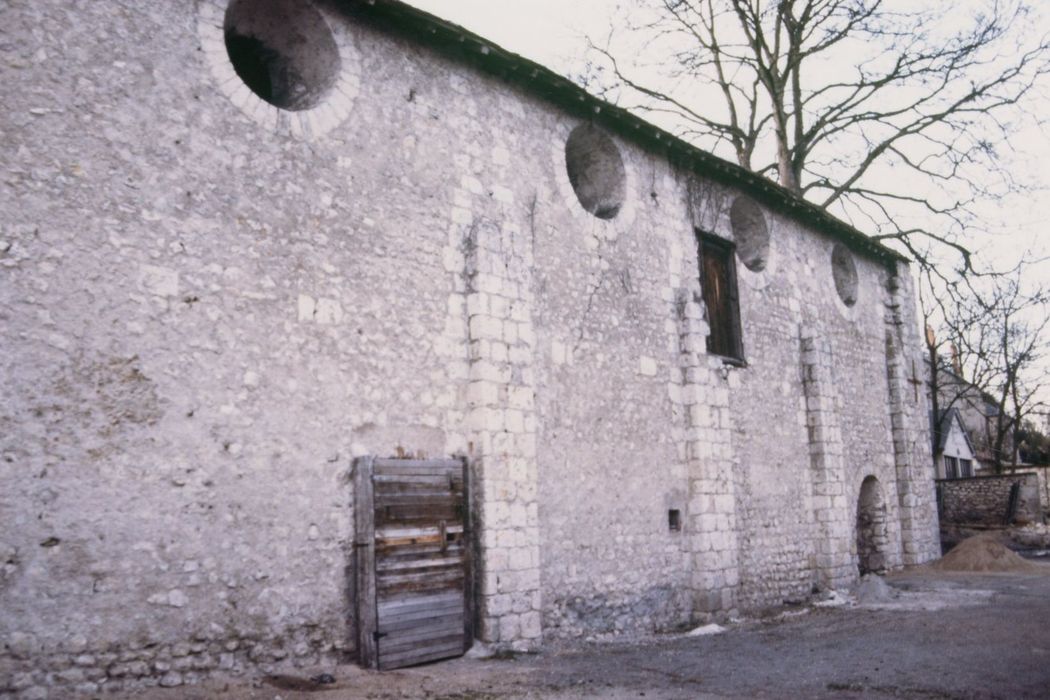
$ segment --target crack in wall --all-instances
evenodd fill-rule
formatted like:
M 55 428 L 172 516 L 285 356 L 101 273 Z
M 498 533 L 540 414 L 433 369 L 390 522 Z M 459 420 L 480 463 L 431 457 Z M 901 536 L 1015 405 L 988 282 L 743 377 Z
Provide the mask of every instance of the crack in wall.
M 578 349 L 584 340 L 586 319 L 590 315 L 593 308 L 595 298 L 604 283 L 605 275 L 605 260 L 601 253 L 601 239 L 596 235 L 594 235 L 596 242 L 598 254 L 598 277 L 596 282 L 589 290 L 585 307 L 579 326 L 577 337 L 572 349 L 574 354 Z

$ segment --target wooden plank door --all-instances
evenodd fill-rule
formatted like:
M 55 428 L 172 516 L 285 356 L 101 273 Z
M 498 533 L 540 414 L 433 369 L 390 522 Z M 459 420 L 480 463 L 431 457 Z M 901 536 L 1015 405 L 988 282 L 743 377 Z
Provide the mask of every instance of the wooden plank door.
M 372 547 L 360 548 L 372 556 L 373 581 L 359 581 L 359 604 L 371 604 L 361 599 L 361 593 L 374 598 L 374 615 L 359 613 L 359 621 L 374 631 L 362 646 L 362 665 L 391 669 L 462 655 L 469 647 L 472 640 L 470 556 L 466 499 L 466 469 L 462 460 L 421 460 L 375 459 L 370 461 L 371 478 L 363 490 L 372 499 L 371 507 L 359 501 L 359 508 L 372 514 Z M 366 652 L 374 663 L 367 663 Z M 366 570 L 358 576 L 369 576 Z

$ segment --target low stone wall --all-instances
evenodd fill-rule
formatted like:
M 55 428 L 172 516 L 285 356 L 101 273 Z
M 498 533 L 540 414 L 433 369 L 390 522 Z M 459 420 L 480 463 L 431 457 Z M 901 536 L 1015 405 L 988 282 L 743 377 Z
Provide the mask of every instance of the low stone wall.
M 1035 473 L 1018 473 L 957 479 L 936 480 L 941 524 L 996 525 L 1005 525 L 1010 499 L 1010 494 L 1014 484 L 1020 484 L 1017 506 L 1011 523 L 1041 522 L 1042 516 L 1038 478 Z

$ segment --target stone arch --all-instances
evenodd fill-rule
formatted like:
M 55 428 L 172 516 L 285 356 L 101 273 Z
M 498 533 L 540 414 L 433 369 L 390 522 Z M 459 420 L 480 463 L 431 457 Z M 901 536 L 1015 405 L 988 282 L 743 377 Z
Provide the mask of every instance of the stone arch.
M 863 480 L 858 497 L 856 523 L 856 538 L 859 574 L 864 575 L 870 573 L 884 573 L 887 569 L 887 553 L 889 542 L 887 523 L 888 519 L 887 508 L 880 483 L 875 476 L 869 475 Z

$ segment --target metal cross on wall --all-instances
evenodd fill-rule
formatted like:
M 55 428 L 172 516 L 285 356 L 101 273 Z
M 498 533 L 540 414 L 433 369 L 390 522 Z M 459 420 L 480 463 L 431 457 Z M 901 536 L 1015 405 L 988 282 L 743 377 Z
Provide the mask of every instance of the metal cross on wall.
M 912 362 L 912 367 L 911 377 L 906 380 L 913 385 L 914 395 L 914 401 L 918 403 L 919 395 L 919 387 L 925 383 L 918 378 L 914 359 Z

